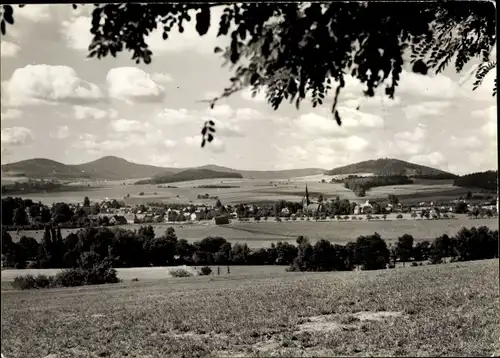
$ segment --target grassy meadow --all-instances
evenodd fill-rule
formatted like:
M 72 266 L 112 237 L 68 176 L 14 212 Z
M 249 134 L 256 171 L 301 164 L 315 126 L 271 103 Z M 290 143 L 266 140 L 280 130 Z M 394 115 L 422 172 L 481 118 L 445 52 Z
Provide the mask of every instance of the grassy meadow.
M 7 357 L 89 357 L 125 357 L 208 356 L 219 357 L 260 356 L 490 356 L 500 349 L 499 303 L 499 265 L 497 260 L 405 268 L 393 270 L 316 273 L 277 273 L 272 275 L 236 274 L 226 277 L 203 276 L 152 281 L 124 282 L 119 284 L 78 288 L 2 292 L 2 353 Z
M 388 243 L 395 240 L 404 234 L 410 234 L 417 240 L 432 239 L 443 234 L 455 235 L 461 227 L 486 226 L 494 230 L 498 229 L 498 220 L 494 218 L 471 220 L 462 215 L 456 215 L 456 219 L 444 220 L 415 220 L 408 217 L 404 220 L 370 221 L 365 220 L 347 221 L 290 221 L 276 222 L 272 220 L 256 222 L 240 222 L 234 219 L 229 225 L 217 226 L 211 222 L 189 223 L 191 224 L 165 223 L 152 225 L 157 235 L 162 235 L 169 226 L 173 227 L 178 237 L 193 242 L 209 236 L 220 236 L 232 243 L 239 242 L 246 242 L 250 248 L 268 247 L 274 242 L 283 241 L 294 242 L 299 235 L 306 235 L 313 243 L 320 239 L 326 239 L 335 243 L 344 244 L 362 235 L 367 235 L 378 232 Z M 24 231 L 9 231 L 12 238 L 16 243 L 24 235 L 40 240 L 43 236 L 43 230 L 35 230 Z M 71 232 L 75 232 L 80 229 L 62 229 L 62 234 L 64 238 Z M 137 229 L 142 225 L 134 224 L 120 226 L 126 229 Z
M 386 199 L 388 194 L 395 194 L 406 200 L 412 201 L 456 199 L 468 191 L 463 188 L 453 187 L 449 180 L 420 181 L 416 184 L 379 187 L 368 190 L 365 198 L 359 198 L 341 184 L 321 183 L 323 177 L 313 176 L 287 180 L 251 179 L 212 179 L 182 182 L 168 184 L 177 188 L 167 188 L 162 185 L 132 185 L 132 181 L 113 181 L 88 183 L 86 187 L 81 187 L 82 183 L 75 183 L 79 190 L 59 192 L 29 194 L 27 197 L 51 206 L 55 202 L 83 202 L 83 197 L 88 196 L 91 201 L 101 201 L 107 198 L 123 199 L 127 204 L 140 204 L 150 202 L 179 203 L 198 203 L 213 204 L 213 200 L 196 199 L 198 195 L 207 193 L 211 196 L 218 196 L 224 204 L 271 202 L 282 199 L 298 201 L 303 197 L 306 181 L 310 192 L 314 197 L 320 193 L 329 199 L 337 196 L 356 202 L 363 202 L 369 199 Z M 237 188 L 221 188 L 217 189 L 197 188 L 202 185 L 218 185 L 216 184 L 235 186 Z M 124 200 L 127 195 L 131 196 Z

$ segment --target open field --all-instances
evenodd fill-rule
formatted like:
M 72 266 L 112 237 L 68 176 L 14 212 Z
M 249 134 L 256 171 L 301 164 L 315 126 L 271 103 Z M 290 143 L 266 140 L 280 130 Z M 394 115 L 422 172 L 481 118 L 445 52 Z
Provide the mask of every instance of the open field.
M 152 281 L 126 282 L 120 284 L 79 288 L 2 292 L 2 353 L 7 357 L 69 357 L 97 357 L 234 356 L 370 356 L 491 356 L 499 347 L 499 266 L 497 260 L 482 261 L 369 272 L 284 273 L 268 276 L 195 277 Z
M 207 193 L 211 196 L 217 195 L 224 204 L 271 202 L 282 199 L 295 201 L 299 201 L 304 195 L 305 181 L 302 177 L 290 180 L 246 179 L 211 179 L 168 184 L 178 188 L 167 188 L 154 185 L 131 185 L 131 182 L 119 181 L 95 182 L 86 187 L 73 191 L 31 194 L 25 196 L 49 205 L 55 202 L 82 202 L 84 196 L 88 196 L 91 201 L 100 201 L 106 198 L 124 200 L 129 204 L 138 204 L 150 202 L 179 203 L 198 203 L 213 204 L 213 200 L 196 199 L 198 195 Z M 397 194 L 403 201 L 448 200 L 455 199 L 467 192 L 466 188 L 453 187 L 449 180 L 435 181 L 421 181 L 417 184 L 379 187 L 368 190 L 365 198 L 359 198 L 341 184 L 321 183 L 317 180 L 307 182 L 310 194 L 316 197 L 320 192 L 327 198 L 333 198 L 337 196 L 356 202 L 363 202 L 369 199 L 386 199 L 388 194 Z M 238 186 L 240 188 L 221 188 L 217 189 L 195 188 L 201 185 L 216 185 L 218 184 Z M 123 199 L 128 195 L 131 195 L 128 199 Z M 22 196 L 22 194 L 16 195 L 11 196 Z
M 413 236 L 417 240 L 427 239 L 431 240 L 442 234 L 455 235 L 461 227 L 486 226 L 493 230 L 498 230 L 498 219 L 485 219 L 469 220 L 463 215 L 457 215 L 457 219 L 444 220 L 403 220 L 369 221 L 364 220 L 348 221 L 328 221 L 324 222 L 304 221 L 275 222 L 271 220 L 258 222 L 241 222 L 234 220 L 228 225 L 218 226 L 208 222 L 185 224 L 178 224 L 166 223 L 153 225 L 156 235 L 162 235 L 168 227 L 173 227 L 178 237 L 193 242 L 209 236 L 221 236 L 232 243 L 239 242 L 246 242 L 250 248 L 269 247 L 274 242 L 283 241 L 294 242 L 298 236 L 305 235 L 313 242 L 323 238 L 337 243 L 344 244 L 362 235 L 368 235 L 378 232 L 388 243 L 395 240 L 405 233 Z M 38 240 L 42 240 L 43 230 L 33 231 L 21 231 L 9 231 L 13 240 L 17 242 L 23 235 L 33 237 Z M 137 229 L 142 225 L 134 224 L 119 226 L 126 229 Z M 62 234 L 64 238 L 71 232 L 75 232 L 80 229 L 62 229 Z

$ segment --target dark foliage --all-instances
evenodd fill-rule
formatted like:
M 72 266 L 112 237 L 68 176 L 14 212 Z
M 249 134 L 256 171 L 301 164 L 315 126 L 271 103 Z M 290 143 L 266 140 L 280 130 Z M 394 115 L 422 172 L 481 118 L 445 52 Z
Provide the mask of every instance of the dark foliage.
M 232 178 L 244 178 L 240 173 L 224 172 L 220 172 L 207 169 L 189 169 L 187 170 L 173 174 L 169 173 L 164 175 L 159 175 L 149 179 L 140 180 L 134 183 L 134 184 L 138 185 L 143 184 L 163 184 L 177 182 L 197 180 L 205 179 Z
M 455 179 L 453 183 L 454 186 L 482 189 L 494 191 L 496 192 L 498 187 L 498 171 L 488 171 L 484 172 L 481 172 L 464 175 L 460 177 Z
M 344 181 L 344 187 L 351 190 L 359 197 L 364 197 L 366 191 L 374 187 L 393 185 L 398 185 L 413 184 L 413 181 L 406 176 L 379 176 L 361 177 L 351 176 Z
M 480 1 L 440 2 L 349 2 L 311 3 L 260 2 L 220 4 L 214 3 L 136 3 L 96 4 L 92 16 L 90 31 L 94 37 L 89 47 L 89 57 L 105 58 L 128 49 L 136 63 L 151 63 L 153 54 L 144 39 L 158 27 L 166 40 L 175 28 L 182 33 L 194 16 L 196 30 L 200 36 L 206 35 L 211 23 L 211 7 L 224 6 L 224 10 L 218 22 L 218 36 L 229 36 L 231 40 L 226 49 L 215 48 L 213 52 L 221 54 L 228 64 L 234 65 L 234 76 L 230 79 L 231 83 L 220 96 L 210 101 L 212 106 L 219 100 L 249 86 L 256 92 L 265 88 L 267 101 L 276 110 L 285 99 L 298 107 L 303 100 L 310 99 L 313 106 L 325 104 L 328 95 L 332 96 L 331 112 L 335 121 L 340 125 L 342 120 L 337 109 L 338 98 L 349 74 L 365 85 L 364 95 L 373 96 L 377 88 L 385 85 L 385 94 L 393 99 L 402 73 L 404 55 L 410 53 L 414 72 L 424 76 L 429 72 L 441 72 L 453 58 L 455 70 L 459 73 L 470 59 L 480 56 L 483 62 L 476 72 L 476 86 L 480 85 L 483 78 L 497 64 L 488 58 L 496 39 L 495 3 Z M 14 24 L 13 7 L 4 4 L 0 24 L 1 33 L 5 35 L 8 24 Z M 213 139 L 213 126 L 205 125 L 202 130 L 202 146 Z

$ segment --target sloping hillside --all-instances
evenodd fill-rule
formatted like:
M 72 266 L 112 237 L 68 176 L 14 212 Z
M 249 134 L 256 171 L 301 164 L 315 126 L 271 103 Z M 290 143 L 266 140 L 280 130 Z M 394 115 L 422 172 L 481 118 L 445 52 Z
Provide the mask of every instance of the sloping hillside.
M 455 179 L 453 184 L 454 186 L 470 188 L 483 189 L 494 191 L 497 192 L 498 178 L 498 171 L 488 171 L 484 172 L 479 172 L 465 175 Z
M 25 177 L 41 179 L 63 179 L 86 178 L 90 178 L 91 174 L 83 173 L 81 169 L 76 166 L 70 166 L 53 160 L 42 158 L 35 158 L 33 159 L 25 160 L 13 163 L 7 164 L 1 166 L 2 172 L 2 177 Z
M 423 177 L 431 179 L 453 179 L 457 177 L 455 174 L 449 173 L 438 169 L 412 163 L 397 159 L 383 158 L 385 159 L 369 160 L 336 168 L 326 172 L 327 175 L 344 175 L 362 173 L 372 173 L 377 176 L 399 176 L 404 175 L 414 177 Z
M 91 162 L 74 166 L 70 164 L 70 167 L 75 167 L 94 178 L 111 180 L 132 179 L 151 177 L 161 174 L 172 174 L 169 170 L 165 168 L 154 166 L 133 163 L 121 158 L 113 156 L 106 156 Z
M 201 169 L 205 169 L 222 172 L 235 173 L 240 173 L 244 178 L 263 179 L 289 179 L 297 177 L 309 176 L 314 175 L 322 174 L 326 171 L 324 169 L 316 168 L 293 169 L 287 170 L 266 171 L 262 170 L 239 170 L 220 166 L 212 165 L 207 165 L 198 168 Z
M 225 178 L 243 178 L 241 174 L 237 173 L 220 172 L 207 169 L 189 169 L 178 173 L 162 175 L 156 176 L 150 179 L 142 180 L 137 181 L 135 184 L 162 184 L 178 182 L 187 181 L 206 179 Z

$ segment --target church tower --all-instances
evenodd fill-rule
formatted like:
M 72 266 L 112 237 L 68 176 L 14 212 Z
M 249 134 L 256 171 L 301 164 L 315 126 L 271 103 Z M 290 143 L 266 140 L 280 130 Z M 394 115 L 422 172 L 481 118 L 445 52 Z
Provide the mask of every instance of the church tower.
M 311 202 L 310 203 L 308 188 L 307 183 L 306 181 L 305 193 L 305 197 L 304 197 L 302 202 L 303 208 L 306 208 Z

